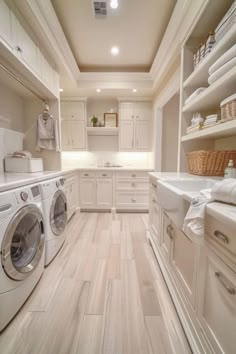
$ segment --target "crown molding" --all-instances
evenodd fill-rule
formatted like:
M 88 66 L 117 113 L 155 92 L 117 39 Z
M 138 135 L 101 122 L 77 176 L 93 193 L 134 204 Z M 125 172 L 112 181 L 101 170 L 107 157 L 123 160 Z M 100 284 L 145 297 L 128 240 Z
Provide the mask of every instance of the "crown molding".
M 154 99 L 154 109 L 162 109 L 165 105 L 175 94 L 179 92 L 180 88 L 180 67 L 178 67 L 176 71 L 173 74 L 164 87 L 160 92 Z

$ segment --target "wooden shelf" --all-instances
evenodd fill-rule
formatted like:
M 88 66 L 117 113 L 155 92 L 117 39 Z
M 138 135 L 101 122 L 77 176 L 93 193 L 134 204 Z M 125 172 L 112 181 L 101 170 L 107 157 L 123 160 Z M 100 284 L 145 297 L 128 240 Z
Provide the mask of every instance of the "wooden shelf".
M 236 66 L 235 66 L 219 79 L 207 88 L 200 94 L 192 100 L 183 106 L 182 112 L 191 112 L 205 110 L 215 108 L 219 109 L 221 101 L 228 97 L 236 92 Z
M 181 140 L 182 142 L 189 141 L 199 139 L 213 139 L 223 137 L 236 135 L 236 119 L 232 120 L 224 123 L 218 124 L 216 126 L 210 127 L 184 136 L 183 135 Z
M 86 130 L 88 135 L 106 136 L 115 136 L 119 134 L 119 128 L 117 127 L 87 127 Z
M 236 32 L 236 25 L 235 23 L 232 27 L 221 40 L 217 43 L 213 49 L 206 58 L 203 59 L 197 67 L 190 75 L 185 81 L 183 85 L 184 88 L 189 87 L 194 87 L 196 88 L 204 86 L 207 84 L 208 86 L 208 71 L 211 65 L 223 54 L 230 48 L 235 44 Z

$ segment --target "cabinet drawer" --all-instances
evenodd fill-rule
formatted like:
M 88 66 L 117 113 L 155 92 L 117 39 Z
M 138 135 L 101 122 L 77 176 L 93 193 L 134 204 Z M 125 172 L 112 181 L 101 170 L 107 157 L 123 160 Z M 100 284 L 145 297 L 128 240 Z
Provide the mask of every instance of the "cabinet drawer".
M 102 171 L 104 172 L 96 172 L 96 177 L 101 178 L 112 178 L 112 174 L 113 176 L 112 172 Z
M 139 208 L 143 207 L 143 208 L 147 209 L 148 207 L 148 201 L 149 197 L 148 193 L 142 193 L 122 192 L 116 192 L 116 207 L 119 208 L 125 208 L 134 209 L 138 207 Z
M 85 171 L 84 172 L 80 172 L 80 177 L 84 178 L 89 177 L 89 178 L 97 176 L 96 175 L 96 173 L 95 172 Z
M 205 231 L 206 229 L 205 236 L 208 242 L 211 243 L 218 252 L 217 253 L 220 257 L 223 256 L 227 258 L 236 265 L 236 243 L 235 230 L 226 224 L 223 223 L 212 216 L 206 213 Z
M 126 178 L 146 178 L 148 182 L 148 172 L 131 171 L 126 171 L 124 172 L 120 172 L 116 173 L 116 175 L 117 179 Z
M 236 327 L 236 274 L 229 269 L 221 260 L 208 249 L 205 249 L 201 261 L 202 272 L 199 281 L 200 290 L 199 293 L 199 301 L 198 316 L 205 334 L 205 335 L 212 345 L 214 349 L 214 353 L 235 353 L 236 343 L 235 329 Z
M 147 190 L 148 192 L 148 182 L 145 178 L 141 179 L 141 178 L 134 180 L 136 179 L 125 179 L 121 178 L 123 179 L 117 179 L 116 184 L 116 189 L 119 190 Z

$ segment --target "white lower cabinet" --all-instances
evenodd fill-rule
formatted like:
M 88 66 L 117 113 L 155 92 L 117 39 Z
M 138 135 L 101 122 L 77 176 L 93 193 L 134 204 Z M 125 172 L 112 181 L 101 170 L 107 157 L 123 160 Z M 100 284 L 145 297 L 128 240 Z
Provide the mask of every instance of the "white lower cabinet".
M 198 263 L 199 247 L 195 244 L 180 230 L 173 226 L 172 237 L 172 244 L 171 264 L 175 275 L 179 282 L 180 282 L 185 294 L 193 307 L 195 307 L 196 281 L 197 282 L 197 270 Z
M 207 247 L 202 255 L 200 266 L 201 268 L 199 284 L 198 317 L 207 338 L 210 342 L 215 353 L 221 353 L 234 354 L 236 351 L 236 274 L 226 265 L 212 252 Z
M 64 191 L 66 195 L 67 199 L 67 208 L 68 220 L 70 219 L 72 215 L 76 212 L 76 209 L 78 205 L 78 189 L 77 176 L 70 176 L 65 178 Z
M 94 208 L 96 204 L 96 180 L 93 178 L 88 177 L 86 178 L 80 178 L 79 185 L 80 183 L 80 204 L 81 208 Z
M 113 188 L 112 179 L 110 178 L 101 178 L 96 180 L 96 203 L 97 207 L 101 208 L 108 209 L 112 207 L 112 200 Z
M 150 231 L 152 235 L 154 241 L 157 246 L 161 245 L 160 244 L 160 238 L 161 234 L 160 230 L 161 218 L 160 208 L 158 204 L 158 201 L 155 188 L 154 190 L 151 184 L 150 185 L 150 191 L 149 210 L 149 225 Z
M 163 212 L 162 224 L 161 243 L 160 249 L 163 257 L 168 264 L 170 261 L 171 254 L 171 250 L 172 242 L 171 241 L 173 237 L 173 228 L 172 223 L 169 217 Z
M 119 209 L 137 209 L 141 208 L 142 209 L 146 209 L 148 204 L 148 192 L 141 192 L 137 193 L 128 191 L 117 191 L 116 194 L 116 208 Z

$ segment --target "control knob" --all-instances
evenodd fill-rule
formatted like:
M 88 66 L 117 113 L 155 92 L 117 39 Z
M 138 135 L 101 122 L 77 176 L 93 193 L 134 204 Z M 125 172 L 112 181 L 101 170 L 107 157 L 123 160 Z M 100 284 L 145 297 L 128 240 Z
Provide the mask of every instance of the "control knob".
M 28 197 L 28 193 L 24 192 L 21 192 L 20 195 L 21 198 L 24 202 L 27 201 Z

